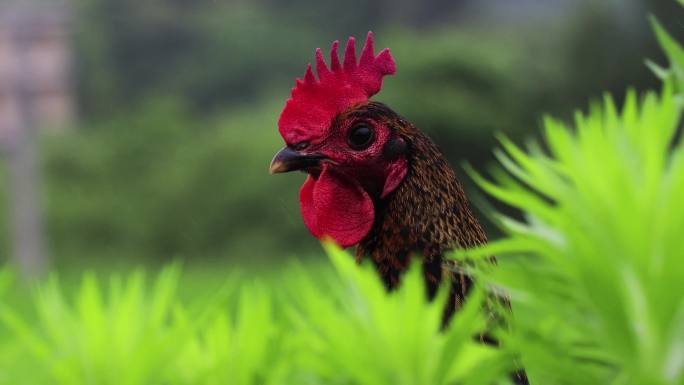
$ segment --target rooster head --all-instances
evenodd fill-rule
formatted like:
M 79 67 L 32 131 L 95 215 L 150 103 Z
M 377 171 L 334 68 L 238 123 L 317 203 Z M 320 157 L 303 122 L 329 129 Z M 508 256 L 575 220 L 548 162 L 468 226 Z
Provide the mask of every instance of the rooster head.
M 303 80 L 297 78 L 296 85 L 279 118 L 279 131 L 287 145 L 274 156 L 270 166 L 270 174 L 299 170 L 309 174 L 299 193 L 301 213 L 307 227 L 316 238 L 329 237 L 344 248 L 359 243 L 371 230 L 375 217 L 375 205 L 394 191 L 407 174 L 406 143 L 393 123 L 395 115 L 380 103 L 369 102 L 369 98 L 380 91 L 383 77 L 395 73 L 395 63 L 387 48 L 375 56 L 373 48 L 373 34 L 369 32 L 359 60 L 357 62 L 354 37 L 348 39 L 342 64 L 337 54 L 338 42 L 332 44 L 329 67 L 325 63 L 320 49 L 316 50 L 316 78 L 309 64 Z

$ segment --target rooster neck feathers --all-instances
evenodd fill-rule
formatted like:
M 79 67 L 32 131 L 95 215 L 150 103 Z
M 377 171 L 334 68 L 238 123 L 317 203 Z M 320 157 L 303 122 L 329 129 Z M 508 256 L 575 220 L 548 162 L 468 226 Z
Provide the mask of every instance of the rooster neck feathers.
M 384 116 L 388 116 L 392 126 L 407 144 L 406 155 L 408 162 L 408 172 L 401 184 L 395 191 L 383 200 L 375 198 L 376 218 L 372 229 L 357 247 L 357 257 L 368 256 L 373 260 L 388 286 L 393 287 L 397 285 L 401 274 L 407 267 L 411 255 L 422 257 L 426 278 L 433 283 L 428 294 L 433 295 L 442 275 L 442 257 L 445 252 L 456 247 L 469 247 L 486 243 L 486 236 L 481 226 L 473 214 L 461 185 L 458 181 L 454 172 L 441 152 L 429 138 L 411 124 L 395 114 L 381 103 L 371 102 L 369 106 L 371 110 L 380 110 Z M 467 285 L 464 281 L 461 290 L 465 296 Z

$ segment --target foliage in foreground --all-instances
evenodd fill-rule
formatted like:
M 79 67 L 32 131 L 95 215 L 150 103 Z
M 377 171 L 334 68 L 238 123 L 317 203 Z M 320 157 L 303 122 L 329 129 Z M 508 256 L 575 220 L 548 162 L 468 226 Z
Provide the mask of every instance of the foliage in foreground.
M 681 291 L 684 278 L 684 245 L 681 232 L 684 225 L 684 145 L 674 139 L 681 116 L 681 100 L 672 94 L 672 85 L 667 83 L 661 95 L 647 93 L 639 103 L 635 92 L 629 92 L 620 113 L 610 97 L 606 97 L 602 105 L 594 105 L 588 114 L 577 113 L 574 131 L 553 118 L 545 121 L 544 144 L 530 143 L 526 151 L 502 138 L 503 150 L 497 153 L 503 169 L 493 173 L 494 183 L 475 175 L 480 185 L 492 196 L 524 212 L 524 221 L 518 221 L 501 213 L 496 217 L 508 236 L 473 254 L 498 255 L 501 265 L 493 275 L 481 276 L 504 286 L 512 294 L 515 333 L 507 338 L 521 349 L 527 367 L 539 383 L 626 384 L 684 384 L 684 298 Z
M 681 292 L 684 279 L 684 245 L 681 232 L 684 227 L 684 146 L 681 133 L 684 49 L 653 19 L 656 34 L 670 61 L 668 69 L 649 64 L 665 82 L 661 93 L 649 92 L 640 98 L 630 91 L 620 111 L 608 95 L 601 104 L 593 104 L 588 113 L 576 113 L 574 128 L 551 118 L 544 120 L 544 143 L 530 142 L 524 149 L 501 137 L 502 150 L 496 152 L 501 167 L 492 172 L 492 182 L 471 171 L 480 186 L 493 197 L 521 211 L 524 219 L 520 221 L 503 213 L 493 214 L 506 234 L 504 238 L 479 250 L 466 252 L 469 257 L 497 255 L 501 265 L 493 272 L 478 272 L 481 281 L 502 286 L 510 293 L 514 314 L 511 324 L 514 332 L 501 335 L 503 342 L 520 350 L 533 384 L 684 384 L 684 297 Z
M 420 269 L 412 269 L 400 290 L 389 295 L 371 267 L 359 268 L 349 254 L 331 247 L 328 251 L 335 271 L 318 271 L 325 279 L 299 268 L 290 269 L 280 282 L 243 281 L 239 288 L 229 285 L 215 293 L 212 299 L 179 300 L 179 270 L 175 265 L 164 269 L 151 285 L 146 285 L 144 275 L 136 272 L 126 278 L 114 277 L 105 282 L 88 273 L 76 290 L 63 289 L 56 278 L 36 287 L 32 300 L 34 310 L 19 312 L 6 301 L 0 303 L 0 322 L 3 342 L 0 346 L 0 384 L 293 384 L 417 384 L 452 384 L 468 380 L 469 384 L 489 384 L 506 374 L 513 362 L 505 351 L 478 344 L 474 338 L 484 326 L 480 294 L 475 294 L 447 331 L 440 331 L 443 294 L 440 301 L 426 303 Z M 0 286 L 9 287 L 3 275 Z

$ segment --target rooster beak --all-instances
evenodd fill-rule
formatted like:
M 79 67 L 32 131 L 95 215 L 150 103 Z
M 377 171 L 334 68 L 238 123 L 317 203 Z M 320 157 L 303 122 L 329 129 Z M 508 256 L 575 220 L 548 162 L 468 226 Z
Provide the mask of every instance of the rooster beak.
M 327 158 L 319 154 L 303 154 L 294 150 L 291 148 L 286 146 L 277 152 L 271 162 L 269 169 L 270 174 L 282 173 L 292 171 L 318 166 L 321 161 L 327 159 Z

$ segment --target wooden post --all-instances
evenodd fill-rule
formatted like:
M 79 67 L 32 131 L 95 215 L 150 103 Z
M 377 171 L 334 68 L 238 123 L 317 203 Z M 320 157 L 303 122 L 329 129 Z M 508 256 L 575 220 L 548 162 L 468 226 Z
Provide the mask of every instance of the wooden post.
M 17 114 L 15 119 L 7 154 L 9 178 L 9 195 L 11 222 L 13 257 L 23 276 L 27 278 L 33 278 L 42 275 L 45 271 L 47 263 L 44 246 L 43 229 L 41 209 L 39 168 L 37 162 L 35 143 L 36 129 L 34 118 L 32 114 L 33 106 L 32 95 L 27 83 L 29 75 L 26 70 L 22 70 L 23 74 L 19 74 L 12 88 L 12 93 L 16 102 Z M 26 62 L 26 53 L 19 48 L 15 50 L 17 61 L 20 65 Z
M 53 107 L 55 97 L 68 81 L 67 61 L 62 59 L 67 56 L 58 44 L 57 50 L 52 42 L 65 36 L 63 29 L 65 25 L 63 7 L 53 7 L 29 1 L 19 1 L 14 3 L 7 3 L 1 8 L 5 16 L 0 22 L 2 36 L 0 58 L 0 68 L 5 71 L 0 78 L 0 99 L 0 137 L 5 151 L 8 174 L 8 190 L 13 262 L 25 279 L 36 278 L 45 273 L 48 264 L 44 240 L 41 198 L 40 167 L 35 140 L 40 127 L 51 124 L 53 119 L 42 112 Z

